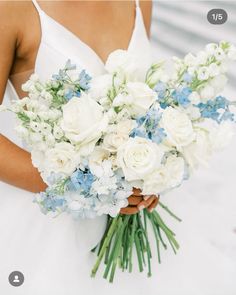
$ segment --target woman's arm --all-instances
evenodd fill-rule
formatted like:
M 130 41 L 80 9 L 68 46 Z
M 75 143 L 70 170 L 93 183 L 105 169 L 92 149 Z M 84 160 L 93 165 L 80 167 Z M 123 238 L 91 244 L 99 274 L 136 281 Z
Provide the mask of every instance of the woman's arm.
M 5 137 L 0 134 L 0 180 L 21 188 L 33 192 L 37 192 L 45 190 L 46 186 L 41 178 L 37 169 L 33 167 L 29 153 L 17 146 Z M 0 47 L 0 104 L 2 102 L 8 78 L 10 74 L 18 44 L 18 24 L 16 21 L 16 13 L 15 9 L 10 2 L 0 3 L 0 34 L 1 38 Z M 9 122 L 5 122 L 6 126 Z

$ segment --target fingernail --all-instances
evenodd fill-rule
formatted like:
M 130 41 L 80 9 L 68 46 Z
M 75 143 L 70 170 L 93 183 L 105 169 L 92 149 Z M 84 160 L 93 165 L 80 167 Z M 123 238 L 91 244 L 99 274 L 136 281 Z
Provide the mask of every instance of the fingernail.
M 142 205 L 138 207 L 139 211 L 142 211 L 145 207 L 146 206 Z
M 144 200 L 148 200 L 150 197 L 151 196 L 144 196 Z

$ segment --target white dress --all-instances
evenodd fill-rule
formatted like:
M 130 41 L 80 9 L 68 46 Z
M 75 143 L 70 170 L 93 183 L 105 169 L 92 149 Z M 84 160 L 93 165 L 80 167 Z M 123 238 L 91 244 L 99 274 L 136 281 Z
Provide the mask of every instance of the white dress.
M 186 222 L 182 224 L 177 224 L 168 219 L 177 232 L 182 247 L 178 255 L 174 256 L 170 251 L 163 254 L 163 263 L 158 265 L 153 258 L 153 278 L 147 279 L 145 273 L 141 274 L 135 270 L 132 274 L 124 273 L 117 270 L 115 282 L 110 284 L 102 278 L 102 272 L 98 273 L 95 279 L 90 279 L 90 270 L 96 258 L 90 251 L 99 241 L 104 231 L 106 217 L 102 217 L 91 220 L 84 220 L 74 221 L 70 216 L 62 215 L 56 219 L 52 219 L 40 213 L 38 206 L 32 202 L 32 194 L 1 182 L 0 183 L 0 294 L 7 295 L 82 295 L 103 294 L 125 295 L 129 294 L 146 295 L 236 295 L 236 289 L 233 279 L 236 275 L 235 263 L 225 256 L 220 255 L 211 243 L 206 243 L 208 232 L 213 225 L 213 221 L 204 231 L 204 225 L 207 220 L 206 215 L 197 214 L 193 208 L 199 208 L 200 202 L 192 197 L 184 198 L 185 194 L 192 193 L 190 185 L 175 192 L 178 196 L 174 199 L 167 195 L 167 202 L 183 217 Z M 69 58 L 80 67 L 84 68 L 93 76 L 104 73 L 104 63 L 92 49 L 64 27 L 43 12 L 35 0 L 32 0 L 40 16 L 42 37 L 36 60 L 35 70 L 40 77 L 44 79 L 48 78 L 66 63 Z M 140 55 L 140 59 L 148 64 L 151 56 L 150 45 L 145 29 L 142 16 L 143 15 L 136 0 L 136 15 L 133 32 L 129 45 L 128 50 Z M 21 144 L 14 133 L 14 121 L 11 114 L 1 114 L 0 124 L 1 128 L 0 132 L 4 134 L 17 144 Z M 14 287 L 9 284 L 8 277 L 11 272 L 16 270 L 24 273 L 25 281 L 20 287 Z M 233 236 L 223 229 L 224 224 L 222 214 L 220 214 L 221 221 L 214 225 L 219 228 L 220 241 L 233 242 Z M 4 103 L 8 103 L 8 97 L 12 98 L 17 95 L 9 81 Z M 208 274 L 214 270 L 217 277 L 212 277 Z M 228 218 L 232 224 L 231 214 Z

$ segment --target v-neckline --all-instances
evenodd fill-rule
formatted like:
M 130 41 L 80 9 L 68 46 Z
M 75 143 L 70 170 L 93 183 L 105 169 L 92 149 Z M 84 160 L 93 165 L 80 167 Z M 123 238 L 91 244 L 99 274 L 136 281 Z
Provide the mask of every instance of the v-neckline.
M 40 22 L 42 22 L 41 17 L 40 14 L 41 13 L 47 18 L 51 20 L 54 24 L 62 29 L 66 34 L 70 35 L 75 39 L 94 55 L 104 68 L 109 56 L 113 51 L 109 53 L 105 61 L 101 58 L 99 54 L 87 43 L 65 26 L 46 13 L 39 5 L 37 1 L 36 1 L 39 11 Z M 130 38 L 126 49 L 123 49 L 128 51 L 133 40 L 135 31 L 137 26 L 138 19 L 140 11 L 140 7 L 136 5 L 135 8 L 135 16 L 133 28 L 132 33 Z M 41 34 L 43 33 L 42 30 L 42 23 L 41 24 Z M 42 43 L 42 39 L 41 37 L 41 41 Z M 119 49 L 121 48 L 116 48 Z

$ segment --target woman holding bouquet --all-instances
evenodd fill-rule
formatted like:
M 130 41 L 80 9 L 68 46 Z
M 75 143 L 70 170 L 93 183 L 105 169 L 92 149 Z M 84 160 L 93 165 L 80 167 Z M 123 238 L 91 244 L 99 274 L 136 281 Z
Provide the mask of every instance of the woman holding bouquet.
M 28 79 L 31 73 L 35 71 L 43 78 L 48 78 L 65 64 L 68 58 L 78 65 L 85 68 L 91 75 L 95 76 L 104 72 L 104 64 L 110 52 L 118 48 L 127 49 L 137 54 L 149 65 L 150 57 L 150 47 L 148 38 L 151 18 L 151 2 L 147 1 L 140 3 L 136 1 L 120 2 L 112 1 L 96 2 L 86 1 L 38 2 L 35 0 L 22 2 L 0 2 L 0 27 L 2 40 L 0 46 L 0 97 L 2 102 L 5 93 L 5 104 L 8 99 L 24 97 L 25 93 L 21 90 L 21 85 Z M 0 289 L 7 295 L 13 294 L 12 287 L 6 279 L 13 270 L 20 270 L 25 275 L 25 282 L 18 291 L 25 295 L 54 293 L 58 295 L 83 293 L 92 294 L 88 286 L 108 288 L 104 282 L 98 282 L 91 280 L 88 274 L 95 257 L 89 252 L 100 240 L 104 232 L 106 220 L 105 216 L 90 220 L 73 221 L 70 217 L 60 217 L 56 219 L 51 219 L 40 214 L 32 201 L 32 194 L 45 190 L 47 186 L 43 181 L 38 171 L 32 164 L 30 153 L 19 143 L 12 132 L 14 127 L 11 116 L 4 117 L 1 113 L 0 158 L 0 205 L 1 263 L 0 270 L 1 274 Z M 134 189 L 133 194 L 129 199 L 129 206 L 121 209 L 121 214 L 134 214 L 145 208 L 151 211 L 156 207 L 158 200 L 156 196 L 143 196 L 139 189 Z M 116 287 L 111 288 L 112 293 L 117 294 L 122 292 Z M 122 294 L 129 293 L 128 289 Z

